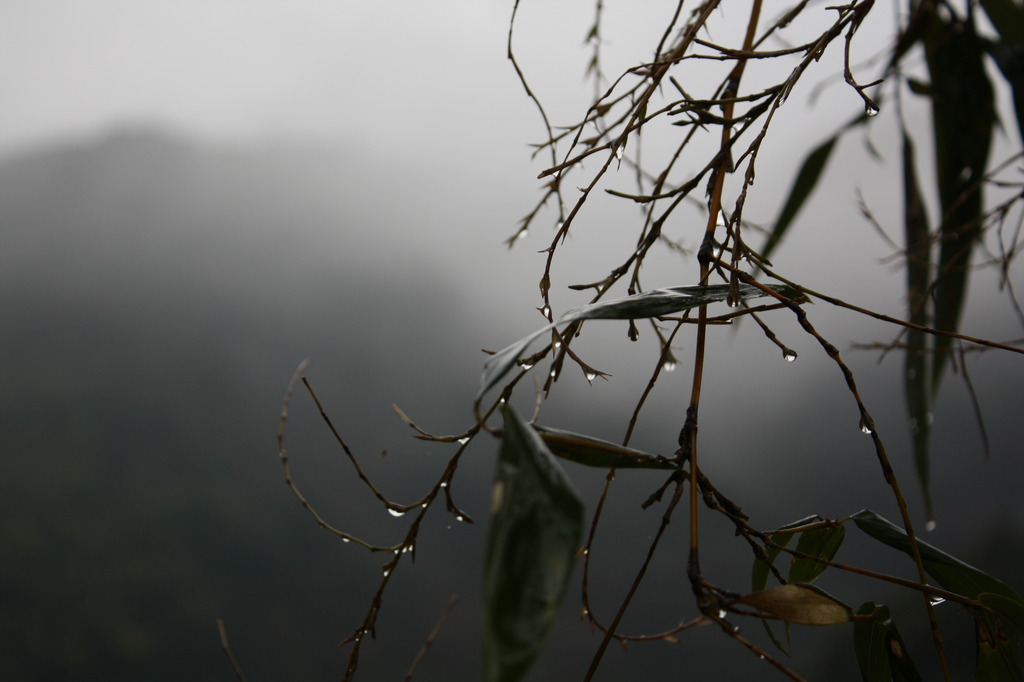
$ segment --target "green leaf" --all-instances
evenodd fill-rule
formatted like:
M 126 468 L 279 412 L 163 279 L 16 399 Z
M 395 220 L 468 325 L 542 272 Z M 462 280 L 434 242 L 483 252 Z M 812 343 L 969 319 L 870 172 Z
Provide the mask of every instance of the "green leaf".
M 669 470 L 677 470 L 680 466 L 679 460 L 667 458 L 659 455 L 653 455 L 597 438 L 534 424 L 533 427 L 538 433 L 553 455 L 584 465 L 599 468 L 639 468 Z
M 957 331 L 965 298 L 971 253 L 980 234 L 983 202 L 980 180 L 985 174 L 993 130 L 996 124 L 993 90 L 984 65 L 984 46 L 977 34 L 973 20 L 947 19 L 936 11 L 924 36 L 925 55 L 932 86 L 932 111 L 936 170 L 942 218 L 939 230 L 941 242 L 934 294 L 935 326 L 944 331 Z M 950 337 L 937 337 L 931 377 L 933 393 L 939 387 L 951 347 Z
M 474 406 L 478 409 L 483 396 L 506 376 L 534 341 L 559 326 L 582 320 L 609 319 L 628 320 L 659 317 L 726 300 L 731 286 L 724 284 L 701 286 L 684 286 L 653 290 L 622 298 L 590 304 L 570 310 L 554 322 L 545 326 L 496 353 L 485 362 L 480 387 Z M 739 298 L 750 299 L 768 295 L 764 291 L 752 285 L 742 283 L 739 287 Z M 800 292 L 786 285 L 766 285 L 767 288 L 789 298 L 801 296 Z
M 760 254 L 767 260 L 778 245 L 817 185 L 839 137 L 852 128 L 871 120 L 868 116 L 863 114 L 854 118 L 841 127 L 835 134 L 810 152 L 807 156 L 798 172 L 785 202 Z
M 921 682 L 921 678 L 894 623 L 890 620 L 888 606 L 867 602 L 857 610 L 857 619 L 854 626 L 854 644 L 863 682 Z
M 523 678 L 538 655 L 559 610 L 581 540 L 583 527 L 583 503 L 575 488 L 536 432 L 521 420 L 511 407 L 503 406 L 504 429 L 494 486 L 494 496 L 484 569 L 483 592 L 484 626 L 484 681 L 489 682 L 514 682 Z
M 734 602 L 752 607 L 768 616 L 796 624 L 824 626 L 850 622 L 853 616 L 851 608 L 816 587 L 802 584 L 786 584 L 741 596 Z
M 976 610 L 976 632 L 977 658 L 975 680 L 981 682 L 1024 681 L 1024 607 L 1020 603 L 997 594 L 979 594 L 979 599 L 986 608 Z
M 1006 584 L 974 567 L 918 539 L 918 543 L 926 572 L 936 580 L 943 588 L 969 598 L 976 599 L 982 594 L 989 593 L 997 595 L 1014 602 L 1024 609 L 1024 599 Z M 858 528 L 870 536 L 912 557 L 909 539 L 903 529 L 870 510 L 862 510 L 851 516 Z
M 796 216 L 815 188 L 825 167 L 837 140 L 841 133 L 837 133 L 813 150 L 805 159 L 794 181 L 787 198 L 761 252 L 762 256 L 767 260 L 778 245 L 793 222 Z
M 845 537 L 845 529 L 842 525 L 834 524 L 810 529 L 801 533 L 796 549 L 800 552 L 823 559 L 831 560 L 835 555 L 842 544 Z M 826 570 L 827 566 L 811 559 L 794 557 L 789 570 L 788 581 L 792 583 L 810 583 L 815 580 Z
M 931 322 L 929 311 L 932 243 L 923 196 L 917 178 L 914 145 L 905 129 L 901 129 L 902 140 L 904 206 L 904 230 L 906 251 L 908 319 L 912 323 L 927 327 Z M 930 336 L 920 330 L 908 329 L 904 364 L 904 392 L 909 418 L 917 475 L 924 497 L 926 510 L 929 520 L 933 516 L 929 485 L 930 397 L 929 367 L 927 356 Z

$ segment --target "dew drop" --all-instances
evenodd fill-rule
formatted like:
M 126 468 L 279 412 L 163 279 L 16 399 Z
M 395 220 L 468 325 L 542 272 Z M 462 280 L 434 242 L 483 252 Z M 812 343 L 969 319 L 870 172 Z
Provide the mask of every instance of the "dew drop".
M 739 300 L 729 300 L 728 299 L 727 304 L 730 308 L 739 308 L 741 304 Z
M 524 362 L 520 366 L 525 370 L 530 370 L 534 366 L 532 363 Z
M 597 378 L 597 374 L 595 372 L 591 371 L 587 371 L 585 374 L 586 379 L 590 382 Z
M 794 362 L 798 357 L 796 352 L 790 349 L 786 349 L 783 353 L 784 360 L 789 363 Z
M 862 418 L 860 422 L 860 429 L 862 433 L 869 435 L 873 434 L 873 429 L 869 423 L 866 419 Z
M 394 517 L 401 517 L 405 515 L 406 511 L 398 509 L 392 508 L 388 508 L 388 512 Z
M 388 577 L 391 572 L 391 569 L 385 566 L 382 570 L 382 573 L 384 577 Z
M 941 597 L 935 596 L 929 597 L 929 602 L 932 606 L 936 606 L 945 603 L 946 599 Z
M 346 537 L 342 537 L 342 542 L 345 543 L 349 543 L 351 542 L 350 538 Z
M 448 486 L 448 482 L 446 481 L 442 481 L 439 487 L 442 488 L 447 488 Z
M 865 115 L 869 117 L 877 116 L 879 112 L 879 108 L 875 105 L 870 102 L 866 104 L 865 111 Z
M 928 532 L 932 532 L 936 530 L 937 525 L 934 520 L 929 520 L 925 525 L 925 530 Z
M 464 445 L 469 442 L 470 438 L 468 436 L 460 438 L 457 439 L 457 443 L 461 445 Z
M 727 612 L 723 609 L 719 609 L 718 612 L 718 618 L 725 618 L 727 614 Z
M 460 514 L 455 517 L 456 521 L 460 522 L 464 522 L 465 521 L 465 517 Z
M 561 341 L 557 340 L 553 343 L 553 347 L 555 350 L 560 349 L 562 345 Z
M 551 378 L 555 378 L 557 375 L 557 370 L 553 368 L 550 372 L 549 375 Z
M 663 371 L 668 372 L 673 372 L 677 367 L 676 361 L 669 359 L 664 362 L 662 366 Z
M 620 161 L 622 160 L 624 151 L 624 145 L 621 145 L 615 148 L 615 158 Z
M 541 310 L 542 315 L 546 318 L 550 318 L 551 313 L 551 309 L 549 306 L 545 305 Z

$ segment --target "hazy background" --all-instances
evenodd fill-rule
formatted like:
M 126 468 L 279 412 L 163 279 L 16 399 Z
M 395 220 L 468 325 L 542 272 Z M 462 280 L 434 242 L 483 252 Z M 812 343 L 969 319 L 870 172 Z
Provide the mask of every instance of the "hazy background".
M 334 647 L 361 622 L 384 561 L 318 530 L 282 483 L 274 438 L 282 394 L 295 365 L 312 356 L 309 375 L 346 438 L 383 490 L 399 501 L 414 501 L 439 474 L 451 450 L 414 440 L 388 408 L 394 402 L 431 432 L 465 430 L 485 348 L 496 349 L 535 328 L 546 222 L 510 252 L 501 244 L 539 195 L 527 144 L 541 139 L 541 124 L 504 55 L 510 2 L 129 2 L 0 3 L 0 581 L 0 677 L 7 679 L 232 679 L 218 644 L 214 618 L 224 618 L 238 659 L 251 680 L 338 679 L 348 653 Z M 715 482 L 767 529 L 813 513 L 841 517 L 866 506 L 897 516 L 838 371 L 787 315 L 774 316 L 775 329 L 801 356 L 791 365 L 753 328 L 717 331 L 708 366 L 701 430 L 704 465 Z M 986 463 L 963 382 L 953 375 L 935 412 L 935 543 L 1020 588 L 1019 432 L 1021 364 L 1017 357 L 984 355 L 970 364 L 994 448 Z M 453 592 L 461 601 L 415 678 L 421 680 L 475 679 L 479 656 L 477 591 L 494 445 L 481 437 L 461 466 L 454 499 L 480 522 L 473 527 L 432 511 L 422 533 L 415 567 L 404 563 L 385 597 L 377 640 L 364 648 L 365 679 L 400 679 Z M 775 263 L 809 285 L 900 316 L 902 272 L 878 262 L 891 251 L 856 212 L 855 183 L 884 223 L 899 216 L 889 176 L 852 136 L 830 169 L 838 180 L 818 194 Z M 579 349 L 612 379 L 593 384 L 567 371 L 542 421 L 618 440 L 654 361 L 654 334 L 626 343 L 624 325 L 610 325 L 607 340 L 582 338 Z M 288 442 L 297 481 L 330 522 L 380 544 L 398 541 L 406 525 L 372 504 L 304 395 L 294 404 Z M 524 3 L 517 41 L 524 69 L 557 123 L 578 117 L 591 86 L 582 81 L 590 2 Z M 900 359 L 851 349 L 851 342 L 887 341 L 894 331 L 818 305 L 811 316 L 852 364 L 919 516 L 899 387 Z M 772 220 L 802 152 L 858 110 L 858 99 L 844 88 L 829 87 L 813 107 L 791 99 L 763 156 L 747 217 Z M 621 473 L 595 554 L 593 586 L 606 621 L 641 559 L 659 512 L 636 510 L 661 476 Z M 707 628 L 675 644 L 611 651 L 603 679 L 676 679 L 680 671 L 729 679 L 774 674 Z M 554 300 L 565 309 L 579 300 L 562 285 L 601 278 L 620 258 L 612 248 L 628 242 L 633 208 L 598 198 L 565 250 Z M 682 580 L 685 532 L 679 523 L 626 625 L 630 631 L 664 629 L 695 614 Z M 654 451 L 673 450 L 688 389 L 690 339 L 679 339 L 680 369 L 659 384 L 633 444 Z M 606 54 L 610 72 L 643 57 L 673 3 L 661 2 L 639 15 L 609 2 Z M 576 678 L 598 642 L 576 619 L 580 600 L 574 587 L 552 646 L 533 679 Z M 965 331 L 1002 340 L 1022 335 L 991 273 L 973 284 Z M 848 632 L 799 632 L 796 650 L 827 662 L 831 679 L 856 679 Z M 710 579 L 737 590 L 746 586 L 750 558 L 732 546 L 708 545 L 704 557 Z M 903 603 L 904 595 L 842 579 L 824 585 L 841 598 Z M 653 264 L 647 286 L 690 283 L 696 265 L 673 257 Z M 866 544 L 853 537 L 839 558 L 909 574 L 899 557 L 860 555 Z M 569 466 L 592 507 L 603 474 Z M 870 139 L 885 157 L 893 151 L 893 124 L 880 121 Z M 971 621 L 946 606 L 950 633 L 969 632 Z M 920 608 L 911 600 L 900 627 L 914 637 Z M 677 224 L 671 235 L 695 245 L 689 225 Z M 710 518 L 705 536 L 731 532 Z M 912 120 L 924 121 L 919 104 L 909 104 Z

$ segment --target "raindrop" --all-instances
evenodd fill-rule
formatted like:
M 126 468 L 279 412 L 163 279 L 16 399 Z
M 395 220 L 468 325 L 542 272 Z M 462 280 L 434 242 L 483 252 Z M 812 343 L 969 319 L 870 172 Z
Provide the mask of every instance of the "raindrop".
M 581 619 L 584 618 L 589 615 L 589 610 L 584 605 L 581 610 Z
M 557 370 L 553 368 L 552 368 L 549 374 L 549 375 L 551 378 L 555 378 L 557 374 Z
M 411 552 L 413 548 L 412 545 L 407 545 L 401 549 L 401 553 L 407 553 Z
M 862 417 L 860 424 L 860 429 L 862 433 L 869 435 L 873 434 L 873 429 L 870 423 L 866 419 Z
M 455 517 L 456 521 L 460 522 L 464 522 L 465 521 L 465 517 L 460 514 Z
M 402 517 L 407 511 L 393 508 L 388 508 L 388 512 L 394 517 Z
M 872 117 L 877 116 L 879 112 L 879 108 L 871 102 L 867 102 L 865 109 L 865 116 Z
M 932 532 L 936 530 L 937 525 L 934 520 L 929 520 L 925 525 L 925 530 L 928 532 Z
M 350 538 L 346 537 L 342 537 L 342 541 L 343 543 L 347 543 L 351 542 Z
M 466 437 L 458 438 L 457 440 L 458 444 L 463 445 L 464 445 L 469 442 L 470 439 L 467 435 Z
M 562 344 L 560 340 L 556 340 L 553 345 L 554 349 L 556 350 L 560 348 L 561 348 Z
M 783 353 L 784 360 L 790 363 L 794 362 L 798 357 L 796 352 L 790 349 L 786 349 Z
M 384 577 L 388 577 L 392 569 L 386 566 L 382 568 L 382 573 Z
M 546 318 L 550 318 L 551 312 L 551 308 L 547 305 L 545 305 L 541 310 L 542 315 Z
M 534 366 L 532 363 L 526 362 L 522 362 L 521 367 L 525 370 L 530 370 Z
M 740 301 L 738 300 L 729 300 L 728 299 L 727 304 L 730 308 L 739 308 L 740 306 Z
M 663 371 L 668 372 L 673 372 L 677 367 L 676 361 L 671 359 L 666 359 L 662 366 Z
M 627 334 L 628 338 L 632 341 L 637 341 L 639 337 L 639 331 L 632 320 L 630 322 Z
M 442 488 L 447 488 L 448 486 L 448 482 L 446 481 L 442 481 L 439 487 Z
M 723 609 L 719 609 L 718 612 L 718 618 L 725 618 L 727 614 L 727 612 Z
M 936 596 L 929 597 L 929 602 L 932 606 L 936 606 L 942 604 L 946 601 L 945 598 L 940 597 Z
M 624 145 L 621 145 L 615 148 L 615 158 L 620 161 L 623 157 L 624 149 Z
M 587 371 L 585 374 L 587 380 L 590 382 L 596 379 L 597 375 L 595 372 L 591 371 Z

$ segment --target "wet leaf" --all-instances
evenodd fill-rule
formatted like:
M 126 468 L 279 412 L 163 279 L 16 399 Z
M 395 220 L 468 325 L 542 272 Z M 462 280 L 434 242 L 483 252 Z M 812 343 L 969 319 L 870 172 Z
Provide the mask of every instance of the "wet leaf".
M 485 393 L 498 384 L 516 364 L 533 342 L 559 326 L 582 320 L 609 319 L 630 320 L 664 316 L 726 300 L 729 292 L 729 284 L 700 286 L 684 286 L 653 290 L 622 298 L 590 304 L 570 310 L 554 322 L 545 326 L 496 353 L 485 362 L 481 380 L 481 386 L 474 405 L 477 409 Z M 754 285 L 742 284 L 738 287 L 741 299 L 749 299 L 768 295 Z M 798 291 L 786 285 L 765 285 L 770 289 L 786 297 L 792 298 L 800 296 Z
M 584 465 L 599 468 L 640 468 L 670 470 L 679 469 L 679 461 L 658 455 L 653 455 L 593 437 L 538 425 L 533 426 L 553 455 Z
M 748 594 L 738 598 L 736 602 L 756 609 L 766 615 L 795 624 L 814 625 L 832 625 L 850 622 L 853 614 L 849 607 L 816 587 L 808 585 L 791 583 Z
M 1024 599 L 1006 584 L 970 565 L 918 539 L 925 570 L 931 576 L 945 589 L 975 600 L 983 593 L 995 594 L 1018 604 L 1024 610 Z M 903 529 L 870 510 L 862 510 L 851 517 L 862 531 L 879 541 L 912 556 L 909 539 Z
M 583 504 L 575 488 L 536 432 L 521 420 L 511 407 L 503 406 L 504 429 L 494 486 L 494 496 L 484 569 L 483 593 L 484 623 L 484 679 L 488 682 L 512 682 L 522 679 L 539 653 L 559 610 L 581 540 L 583 527 Z
M 920 682 L 921 678 L 894 623 L 890 619 L 888 606 L 867 602 L 857 610 L 857 616 L 871 616 L 871 619 L 861 619 L 854 622 L 854 644 L 863 682 Z

